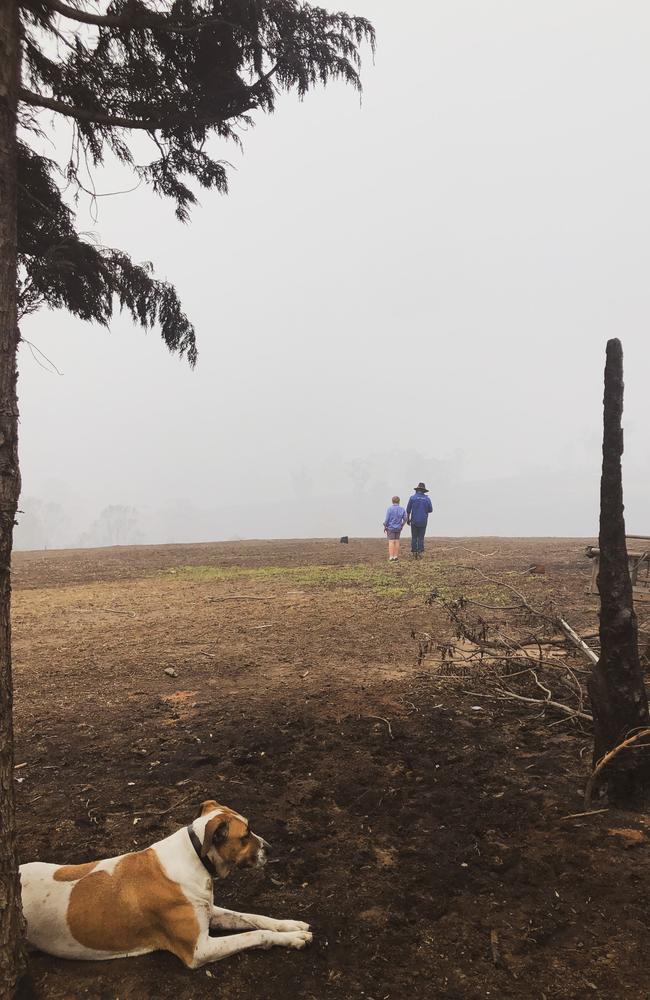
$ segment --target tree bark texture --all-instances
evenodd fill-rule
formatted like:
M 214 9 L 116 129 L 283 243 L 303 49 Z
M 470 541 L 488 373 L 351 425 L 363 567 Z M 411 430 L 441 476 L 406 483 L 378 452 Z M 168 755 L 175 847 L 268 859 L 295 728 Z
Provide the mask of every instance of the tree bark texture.
M 17 180 L 16 117 L 20 67 L 20 21 L 16 0 L 0 0 L 0 1000 L 10 1000 L 25 968 L 25 957 L 16 842 L 15 819 L 11 657 L 11 587 L 10 568 L 14 522 L 20 490 L 17 438 L 18 416 L 16 388 L 16 358 L 18 339 L 16 291 L 17 287 L 16 234 Z
M 623 451 L 623 433 L 621 423 L 623 407 L 623 356 L 621 342 L 615 338 L 607 343 L 604 397 L 604 423 L 599 546 L 600 550 L 598 585 L 601 606 L 600 617 L 601 656 L 588 683 L 594 719 L 594 763 L 636 730 L 650 723 L 648 704 L 639 657 L 637 624 L 626 547 L 621 462 Z M 650 759 L 642 751 L 621 752 L 602 774 L 609 798 L 615 804 L 632 805 L 643 797 L 650 786 Z

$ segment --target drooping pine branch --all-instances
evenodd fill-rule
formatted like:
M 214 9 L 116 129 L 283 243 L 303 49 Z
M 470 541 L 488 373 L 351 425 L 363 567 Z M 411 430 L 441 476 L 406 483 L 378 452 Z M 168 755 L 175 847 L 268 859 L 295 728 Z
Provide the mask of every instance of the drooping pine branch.
M 134 321 L 146 329 L 158 326 L 169 350 L 187 358 L 192 366 L 196 363 L 197 355 L 194 329 L 185 315 L 173 285 L 155 278 L 150 264 L 136 264 L 125 254 L 117 250 L 101 247 L 79 236 L 75 229 L 73 213 L 63 200 L 54 179 L 55 165 L 34 153 L 21 142 L 19 149 L 18 255 L 21 272 L 19 303 L 22 316 L 45 304 L 54 308 L 64 308 L 80 319 L 108 326 L 113 315 L 114 303 L 130 314 Z

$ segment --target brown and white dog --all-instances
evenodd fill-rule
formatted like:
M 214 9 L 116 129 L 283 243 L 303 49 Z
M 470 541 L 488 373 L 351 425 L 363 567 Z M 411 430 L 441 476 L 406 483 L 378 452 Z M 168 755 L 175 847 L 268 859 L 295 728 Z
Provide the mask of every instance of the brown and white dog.
M 262 867 L 266 862 L 266 841 L 251 832 L 246 818 L 211 799 L 203 803 L 198 817 L 192 823 L 143 851 L 96 862 L 62 866 L 37 862 L 21 865 L 22 898 L 29 944 L 43 951 L 63 958 L 100 960 L 139 955 L 157 950 L 170 951 L 192 969 L 247 949 L 277 946 L 300 949 L 313 939 L 306 922 L 281 920 L 219 908 L 213 905 L 213 877 L 224 878 L 237 867 Z M 209 929 L 240 930 L 247 932 L 223 937 L 210 937 Z

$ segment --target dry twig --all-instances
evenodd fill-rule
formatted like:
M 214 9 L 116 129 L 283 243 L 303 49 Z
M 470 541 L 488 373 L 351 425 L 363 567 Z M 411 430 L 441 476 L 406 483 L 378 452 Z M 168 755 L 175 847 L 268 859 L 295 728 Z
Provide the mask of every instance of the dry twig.
M 591 803 L 594 783 L 597 777 L 610 762 L 614 758 L 621 752 L 637 743 L 641 739 L 650 736 L 650 729 L 644 728 L 639 731 L 622 742 L 607 753 L 599 760 L 591 774 L 585 790 L 584 801 L 585 807 L 588 808 Z M 648 747 L 650 744 L 642 744 L 641 747 Z
M 495 550 L 488 553 L 484 553 L 477 550 L 474 550 L 462 545 L 454 546 L 439 547 L 431 550 L 436 553 L 458 550 L 462 550 L 474 555 L 484 558 L 497 555 L 499 550 Z
M 161 817 L 171 812 L 197 794 L 195 791 L 192 791 L 172 804 L 172 805 L 163 810 L 140 810 L 136 809 L 107 813 L 108 816 L 134 815 L 141 816 L 156 816 Z
M 387 726 L 389 735 L 392 740 L 394 737 L 390 722 L 389 720 L 383 717 L 379 717 L 370 715 L 372 716 L 366 716 L 366 718 L 373 720 L 384 722 Z
M 607 808 L 601 808 L 603 809 L 590 810 L 582 812 L 570 814 L 565 815 L 559 818 L 560 821 L 565 820 L 576 818 L 581 818 L 604 813 L 610 810 Z
M 268 597 L 252 595 L 237 594 L 237 595 L 220 596 L 206 598 L 210 602 L 218 602 L 234 600 L 248 600 L 269 601 L 273 598 Z
M 493 962 L 496 968 L 502 966 L 502 961 L 499 946 L 499 941 L 498 932 L 494 928 L 490 930 L 490 943 Z
M 468 567 L 473 571 L 479 574 L 484 580 L 509 591 L 518 597 L 524 607 L 535 615 L 542 619 L 552 623 L 553 619 L 540 610 L 533 607 L 528 601 L 523 594 L 511 585 L 501 580 L 490 577 L 485 574 L 477 567 Z
M 106 607 L 102 607 L 96 608 L 93 607 L 89 608 L 81 608 L 77 610 L 88 613 L 98 611 L 137 618 L 135 612 L 131 611 L 125 611 Z

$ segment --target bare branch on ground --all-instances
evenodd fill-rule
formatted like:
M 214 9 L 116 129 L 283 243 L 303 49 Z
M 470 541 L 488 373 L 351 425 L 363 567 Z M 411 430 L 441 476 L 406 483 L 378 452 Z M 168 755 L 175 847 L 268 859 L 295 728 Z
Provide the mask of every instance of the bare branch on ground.
M 591 804 L 594 782 L 599 775 L 610 762 L 624 750 L 638 744 L 640 740 L 650 736 L 650 729 L 646 728 L 642 728 L 636 733 L 630 736 L 603 756 L 596 765 L 588 781 L 585 791 L 584 799 L 585 809 Z M 641 744 L 636 749 L 650 747 L 650 743 Z

